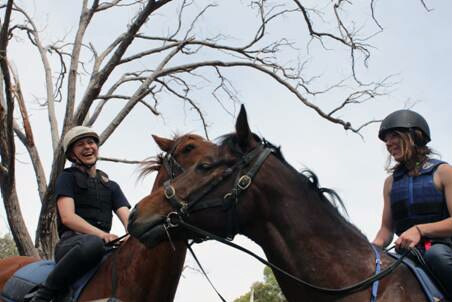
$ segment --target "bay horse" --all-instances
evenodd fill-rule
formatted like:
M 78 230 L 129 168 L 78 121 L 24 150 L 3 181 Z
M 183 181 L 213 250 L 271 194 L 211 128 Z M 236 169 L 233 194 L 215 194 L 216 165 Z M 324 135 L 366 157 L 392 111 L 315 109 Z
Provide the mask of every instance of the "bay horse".
M 186 254 L 186 246 L 184 241 L 177 241 L 173 243 L 175 250 L 167 241 L 153 248 L 147 248 L 132 236 L 115 251 L 115 263 L 117 275 L 117 284 L 116 297 L 123 301 L 131 301 L 168 302 L 173 301 L 185 258 Z M 195 162 L 203 155 L 216 152 L 217 148 L 215 144 L 195 134 L 187 134 L 171 139 L 162 138 L 154 135 L 153 137 L 159 147 L 165 154 L 160 156 L 155 160 L 150 160 L 144 168 L 144 174 L 153 171 L 158 171 L 152 191 L 162 185 L 165 180 L 173 178 Z M 112 292 L 112 257 L 108 257 L 82 292 L 79 301 L 87 301 L 110 297 Z M 19 257 L 0 260 L 0 291 L 8 278 L 19 268 L 29 263 L 39 260 L 33 257 Z
M 192 231 L 188 232 L 181 228 L 182 224 L 189 224 L 219 236 L 232 238 L 237 233 L 243 234 L 260 245 L 269 261 L 296 277 L 319 287 L 334 289 L 343 288 L 357 283 L 374 275 L 376 271 L 376 253 L 366 237 L 340 213 L 334 200 L 341 202 L 333 190 L 319 187 L 317 178 L 312 172 L 301 173 L 292 167 L 283 157 L 279 149 L 252 133 L 249 126 L 245 110 L 242 106 L 236 122 L 236 132 L 223 137 L 216 156 L 207 155 L 179 176 L 140 201 L 132 211 L 129 221 L 129 232 L 144 243 L 151 246 L 162 240 L 162 225 L 173 226 L 173 232 L 177 231 L 187 237 L 195 236 Z M 378 302 L 412 302 L 428 301 L 414 276 L 405 266 L 400 266 L 379 281 Z M 274 269 L 275 276 L 288 301 L 331 301 L 352 302 L 371 301 L 371 287 L 366 287 L 352 293 L 337 295 L 320 291 L 304 284 L 300 284 Z M 395 261 L 386 254 L 381 252 L 381 269 L 387 268 Z

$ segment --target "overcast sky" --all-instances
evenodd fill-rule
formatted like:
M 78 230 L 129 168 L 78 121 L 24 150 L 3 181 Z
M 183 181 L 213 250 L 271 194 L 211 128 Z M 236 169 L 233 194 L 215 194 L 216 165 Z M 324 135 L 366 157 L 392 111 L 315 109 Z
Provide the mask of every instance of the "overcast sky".
M 234 77 L 240 99 L 246 106 L 252 130 L 277 145 L 281 145 L 287 159 L 297 169 L 310 168 L 318 175 L 321 185 L 335 189 L 344 200 L 351 219 L 371 241 L 378 229 L 382 207 L 382 184 L 387 175 L 384 169 L 387 154 L 384 146 L 377 138 L 378 125 L 373 125 L 361 131 L 364 139 L 322 119 L 311 110 L 303 106 L 280 86 L 255 73 L 238 72 Z M 451 20 L 452 3 L 447 1 L 426 1 L 433 11 L 427 12 L 419 1 L 376 1 L 376 16 L 385 30 L 368 41 L 373 47 L 368 70 L 360 70 L 364 79 L 377 80 L 394 73 L 397 83 L 387 96 L 378 97 L 373 103 L 344 111 L 342 117 L 355 123 L 382 118 L 394 110 L 411 106 L 426 118 L 430 125 L 432 136 L 431 146 L 447 161 L 452 159 L 452 143 L 450 139 L 452 64 Z M 152 133 L 168 137 L 176 133 L 195 132 L 203 134 L 200 122 L 192 112 L 181 109 L 181 103 L 174 101 L 160 105 L 165 118 L 156 118 L 143 108 L 138 106 L 101 149 L 103 156 L 133 159 L 142 159 L 160 152 L 150 137 Z M 230 301 L 247 291 L 253 282 L 262 278 L 263 267 L 251 258 L 214 242 L 208 242 L 194 247 L 216 287 Z M 72 37 L 76 28 L 79 6 L 75 1 L 41 1 L 27 7 L 39 20 L 47 43 L 65 35 Z M 24 216 L 33 238 L 39 211 L 39 204 L 29 159 L 25 151 L 19 147 L 17 167 L 18 189 Z M 44 89 L 40 81 L 42 70 L 38 63 L 29 59 L 33 50 L 14 40 L 10 53 L 19 72 L 28 101 L 44 96 Z M 119 183 L 132 205 L 148 193 L 152 185 L 153 177 L 137 181 L 138 170 L 133 166 L 101 162 L 97 165 Z M 218 301 L 214 292 L 198 272 L 187 269 L 183 274 L 176 297 L 176 302 L 207 301 Z M 201 102 L 209 124 L 210 138 L 233 131 L 235 116 L 228 115 L 213 99 Z M 221 28 L 226 34 L 246 28 L 248 22 L 232 7 L 227 7 L 221 17 L 205 18 L 200 32 L 207 35 L 210 29 Z M 30 108 L 41 153 L 48 169 L 51 155 L 45 112 L 35 105 Z M 101 45 L 110 37 L 109 33 L 123 30 L 118 28 L 116 15 L 106 15 L 89 35 Z M 333 52 L 323 63 L 313 59 L 312 69 L 318 68 L 318 74 L 327 77 L 329 68 L 336 67 L 348 75 L 349 63 Z M 281 24 L 278 34 L 294 37 L 304 30 L 293 26 L 285 27 Z M 258 247 L 241 235 L 234 241 L 262 254 Z M 5 214 L 2 208 L 2 233 L 7 231 Z M 104 119 L 95 125 L 96 130 L 102 130 L 108 120 Z M 377 28 L 370 20 L 362 23 L 371 31 Z M 368 8 L 358 8 L 363 13 L 356 18 L 365 18 Z M 113 231 L 123 234 L 117 220 Z M 191 268 L 196 266 L 189 255 L 186 262 Z M 237 106 L 227 105 L 232 113 Z M 327 99 L 320 104 L 328 107 Z M 175 10 L 175 5 L 166 11 Z M 304 55 L 306 50 L 299 50 Z M 318 45 L 312 48 L 317 51 Z

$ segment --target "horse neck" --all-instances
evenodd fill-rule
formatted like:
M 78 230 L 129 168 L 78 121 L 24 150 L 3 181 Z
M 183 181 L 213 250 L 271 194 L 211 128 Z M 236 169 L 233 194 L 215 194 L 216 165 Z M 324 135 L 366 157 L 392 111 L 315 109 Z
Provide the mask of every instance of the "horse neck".
M 270 173 L 276 169 L 266 169 L 255 182 L 263 190 L 258 190 L 255 200 L 259 200 L 257 219 L 253 219 L 251 224 L 244 229 L 244 233 L 262 247 L 269 261 L 304 280 L 320 286 L 337 288 L 354 283 L 371 275 L 375 271 L 373 253 L 366 238 L 352 225 L 340 216 L 326 200 L 321 200 L 319 192 L 301 178 L 295 170 L 287 167 L 282 170 L 278 167 L 278 179 L 274 178 L 275 173 Z M 297 300 L 300 294 L 312 295 L 321 302 L 323 297 L 306 287 L 301 287 L 281 274 L 275 272 L 276 277 L 284 293 L 289 300 Z M 270 182 L 262 185 L 259 181 Z
M 114 266 L 117 274 L 117 296 L 125 301 L 173 301 L 184 263 L 186 252 L 186 247 L 184 242 L 173 242 L 176 248 L 174 251 L 170 244 L 165 242 L 152 249 L 148 249 L 134 238 L 130 238 L 116 251 L 116 255 L 109 258 L 101 268 L 85 290 L 80 300 L 88 300 L 96 298 L 110 296 L 112 292 L 112 271 Z

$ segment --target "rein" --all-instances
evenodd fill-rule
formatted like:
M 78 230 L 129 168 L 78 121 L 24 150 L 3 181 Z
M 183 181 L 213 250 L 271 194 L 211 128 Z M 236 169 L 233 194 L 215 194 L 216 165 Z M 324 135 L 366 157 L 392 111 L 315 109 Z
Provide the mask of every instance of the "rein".
M 163 167 L 165 168 L 170 178 L 169 180 L 164 183 L 164 185 L 174 179 L 177 175 L 175 170 L 178 170 L 178 172 L 183 173 L 185 170 L 174 157 L 173 154 L 177 146 L 174 146 L 171 152 L 167 153 L 163 158 L 162 163 Z M 196 255 L 190 244 L 186 243 L 188 249 L 192 255 L 201 271 L 204 276 L 210 285 L 222 302 L 226 302 L 225 298 L 221 294 L 214 285 L 208 276 Z M 169 233 L 168 229 L 172 227 L 168 222 L 164 226 L 165 231 L 173 251 L 175 251 L 175 246 Z M 125 237 L 128 233 L 122 237 L 121 238 Z M 165 197 L 166 195 L 166 191 L 165 189 Z
M 363 290 L 372 286 L 378 281 L 391 273 L 401 264 L 403 260 L 411 251 L 411 249 L 405 251 L 397 261 L 393 262 L 390 266 L 379 272 L 378 273 L 378 268 L 381 263 L 377 256 L 376 263 L 377 268 L 375 274 L 357 283 L 341 288 L 337 288 L 337 289 L 318 286 L 301 279 L 285 270 L 261 257 L 249 250 L 222 237 L 214 234 L 183 221 L 181 217 L 179 217 L 179 221 L 173 221 L 173 223 L 190 231 L 200 235 L 207 239 L 212 239 L 248 254 L 263 264 L 268 266 L 296 282 L 301 285 L 303 285 L 319 292 L 330 295 L 343 296 L 349 295 Z M 376 299 L 376 289 L 372 289 L 372 297 L 375 293 L 375 299 Z M 378 255 L 376 248 L 372 246 L 373 249 L 376 255 Z M 376 300 L 370 300 L 375 302 Z

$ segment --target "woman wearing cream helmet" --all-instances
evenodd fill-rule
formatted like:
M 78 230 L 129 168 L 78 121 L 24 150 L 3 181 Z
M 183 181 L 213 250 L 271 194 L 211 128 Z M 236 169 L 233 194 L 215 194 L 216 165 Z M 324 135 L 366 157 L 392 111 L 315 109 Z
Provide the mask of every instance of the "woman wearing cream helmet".
M 63 140 L 64 155 L 74 164 L 69 168 L 65 169 L 57 180 L 55 190 L 57 200 L 58 218 L 58 231 L 60 239 L 55 248 L 55 255 L 56 267 L 49 275 L 45 283 L 40 286 L 38 290 L 29 297 L 31 302 L 58 301 L 59 296 L 73 283 L 98 263 L 102 258 L 105 251 L 104 244 L 119 237 L 110 233 L 112 221 L 112 211 L 116 214 L 126 229 L 130 205 L 118 184 L 110 179 L 103 171 L 96 169 L 96 163 L 98 158 L 99 136 L 93 129 L 83 126 L 76 126 L 67 132 Z

